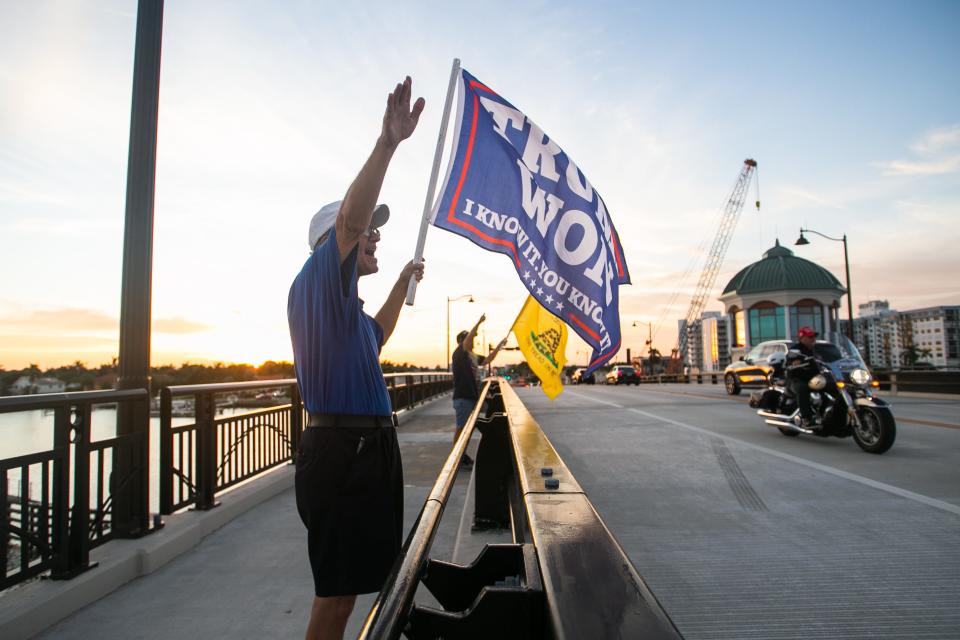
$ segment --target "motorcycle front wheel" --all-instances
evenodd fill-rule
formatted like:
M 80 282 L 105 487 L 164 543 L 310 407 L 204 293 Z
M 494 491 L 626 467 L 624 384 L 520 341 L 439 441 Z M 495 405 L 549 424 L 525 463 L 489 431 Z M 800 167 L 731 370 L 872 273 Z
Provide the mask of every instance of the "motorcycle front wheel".
M 889 409 L 885 407 L 858 407 L 857 412 L 858 421 L 854 427 L 852 435 L 860 448 L 868 453 L 879 454 L 884 453 L 892 447 L 896 436 L 896 428 L 895 421 Z

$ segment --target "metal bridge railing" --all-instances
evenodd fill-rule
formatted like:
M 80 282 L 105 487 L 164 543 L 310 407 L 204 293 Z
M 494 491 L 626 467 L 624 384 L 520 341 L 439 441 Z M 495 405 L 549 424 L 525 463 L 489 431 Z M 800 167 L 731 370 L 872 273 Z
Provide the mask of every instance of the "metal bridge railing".
M 234 485 L 291 460 L 298 442 L 303 423 L 303 410 L 295 379 L 283 380 L 172 386 L 162 390 L 160 400 L 160 512 L 168 515 L 191 505 L 201 511 L 217 506 L 216 495 Z M 227 417 L 217 417 L 217 404 L 227 396 L 265 390 L 283 391 L 290 400 L 287 404 Z M 173 426 L 174 401 L 179 398 L 191 398 L 187 413 L 193 413 L 194 423 Z
M 93 441 L 91 434 L 91 414 L 94 406 L 117 403 L 118 408 L 128 407 L 136 411 L 148 411 L 148 392 L 140 390 L 81 392 L 8 397 L 0 397 L 0 414 L 47 409 L 54 414 L 53 447 L 47 450 L 0 460 L 0 547 L 3 551 L 3 566 L 0 575 L 0 590 L 47 571 L 56 579 L 70 578 L 94 566 L 89 559 L 90 550 L 114 538 L 113 506 L 122 500 L 137 521 L 136 528 L 141 534 L 149 528 L 148 497 L 149 442 L 146 433 L 141 432 Z M 131 415 L 118 409 L 118 416 Z
M 880 385 L 880 389 L 895 394 L 902 392 L 933 393 L 940 394 L 960 394 L 960 371 L 940 370 L 899 370 L 895 371 L 877 371 L 873 372 Z
M 567 639 L 592 638 L 677 638 L 681 636 L 532 416 L 504 380 L 487 380 L 480 399 L 444 465 L 393 570 L 365 620 L 359 639 L 429 638 L 542 638 Z M 476 458 L 474 528 L 510 528 L 514 543 L 487 545 L 470 566 L 433 560 L 428 555 L 463 454 L 475 428 L 482 433 Z M 414 596 L 421 583 L 436 599 L 443 609 L 414 604 Z
M 146 390 L 101 391 L 0 397 L 0 414 L 40 410 L 53 412 L 53 439 L 51 448 L 0 460 L 0 546 L 3 556 L 0 591 L 48 571 L 53 578 L 69 578 L 96 565 L 89 560 L 90 550 L 116 537 L 136 537 L 162 526 L 158 519 L 151 530 L 149 494 L 158 489 L 161 514 L 168 514 L 191 505 L 201 510 L 215 507 L 217 495 L 235 485 L 292 460 L 305 420 L 295 378 L 274 381 L 174 386 L 161 391 L 158 486 L 150 484 L 149 432 L 117 429 L 123 435 L 95 440 L 92 435 L 92 410 L 98 406 L 117 406 L 118 428 L 124 420 L 146 420 L 150 402 Z M 385 374 L 393 410 L 407 409 L 452 388 L 452 375 L 441 372 Z M 227 397 L 277 389 L 286 395 L 286 403 L 231 416 L 217 415 L 217 408 Z M 186 414 L 193 417 L 191 424 L 173 425 L 175 401 L 189 398 Z M 115 521 L 116 505 L 121 505 L 132 520 Z
M 216 495 L 227 489 L 275 467 L 292 461 L 306 417 L 295 378 L 281 380 L 172 386 L 162 390 L 160 413 L 160 512 L 167 515 L 189 506 L 203 511 L 217 506 Z M 408 409 L 453 387 L 451 374 L 438 372 L 384 374 L 393 410 Z M 217 409 L 232 396 L 270 391 L 285 399 L 283 404 L 232 416 L 217 416 Z M 187 414 L 194 415 L 194 423 L 173 426 L 174 404 L 178 399 L 189 399 Z

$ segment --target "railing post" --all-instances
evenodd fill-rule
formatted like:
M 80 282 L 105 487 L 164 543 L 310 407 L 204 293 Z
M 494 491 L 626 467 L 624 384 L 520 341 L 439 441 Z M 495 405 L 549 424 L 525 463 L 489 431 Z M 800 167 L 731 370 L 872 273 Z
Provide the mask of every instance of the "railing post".
M 396 381 L 396 376 L 391 376 L 385 380 L 387 380 L 387 389 L 391 404 L 392 411 L 397 412 L 400 408 L 398 405 L 398 395 Z
M 895 396 L 898 393 L 897 374 L 896 372 L 890 372 L 890 393 Z
M 142 422 L 147 428 L 138 434 L 139 443 L 134 445 L 136 458 L 138 465 L 135 477 L 131 479 L 135 483 L 132 489 L 134 498 L 135 512 L 132 522 L 135 527 L 133 535 L 145 535 L 151 531 L 149 494 L 150 490 L 150 396 L 149 391 L 144 398 L 134 402 L 135 410 L 141 417 Z
M 65 576 L 70 572 L 69 539 L 71 466 L 70 461 L 70 407 L 64 404 L 56 407 L 54 421 L 54 444 L 55 456 L 53 466 L 52 525 L 52 577 Z
M 174 481 L 173 466 L 172 402 L 172 395 L 169 389 L 165 387 L 161 390 L 160 397 L 159 463 L 159 492 L 160 512 L 165 515 L 173 514 L 173 485 Z
M 290 426 L 291 431 L 290 436 L 291 447 L 290 456 L 291 464 L 295 463 L 296 457 L 303 428 L 303 404 L 300 396 L 298 384 L 293 384 L 290 388 L 291 407 Z
M 215 500 L 216 482 L 216 465 L 217 447 L 215 425 L 215 411 L 212 392 L 195 394 L 195 414 L 197 434 L 196 460 L 197 482 L 197 493 L 194 507 L 198 510 L 209 510 L 219 505 Z
M 10 532 L 13 522 L 12 506 L 8 501 L 9 493 L 8 486 L 7 473 L 4 471 L 0 473 L 0 519 L 0 548 L 2 548 L 2 559 L 4 568 L 9 567 L 10 536 Z
M 64 411 L 68 425 L 68 438 L 70 426 L 74 432 L 74 461 L 73 502 L 67 530 L 67 539 L 64 546 L 66 558 L 62 565 L 65 571 L 51 576 L 58 579 L 66 579 L 74 576 L 91 567 L 89 559 L 90 487 L 90 468 L 89 459 L 91 404 L 83 403 L 72 408 L 76 416 L 75 422 L 70 420 L 71 407 L 65 406 Z

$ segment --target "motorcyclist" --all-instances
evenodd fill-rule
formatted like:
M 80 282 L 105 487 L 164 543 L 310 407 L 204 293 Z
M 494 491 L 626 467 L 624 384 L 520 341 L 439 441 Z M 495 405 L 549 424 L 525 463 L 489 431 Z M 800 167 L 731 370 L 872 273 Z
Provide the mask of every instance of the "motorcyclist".
M 787 381 L 790 389 L 796 399 L 800 413 L 802 424 L 805 428 L 820 429 L 820 421 L 811 408 L 809 380 L 818 373 L 813 361 L 815 354 L 814 347 L 818 333 L 808 326 L 799 328 L 797 342 L 790 345 L 786 358 L 786 365 Z

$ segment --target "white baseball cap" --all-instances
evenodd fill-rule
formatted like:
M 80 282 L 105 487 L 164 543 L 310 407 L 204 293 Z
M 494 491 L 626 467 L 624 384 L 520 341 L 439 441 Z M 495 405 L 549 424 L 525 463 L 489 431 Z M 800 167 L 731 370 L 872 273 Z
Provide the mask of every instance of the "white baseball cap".
M 324 206 L 313 216 L 310 222 L 308 237 L 309 246 L 312 251 L 322 236 L 330 230 L 333 226 L 343 201 L 335 201 Z M 378 204 L 373 212 L 370 224 L 370 228 L 378 228 L 382 226 L 388 221 L 390 214 L 388 206 L 384 204 Z

